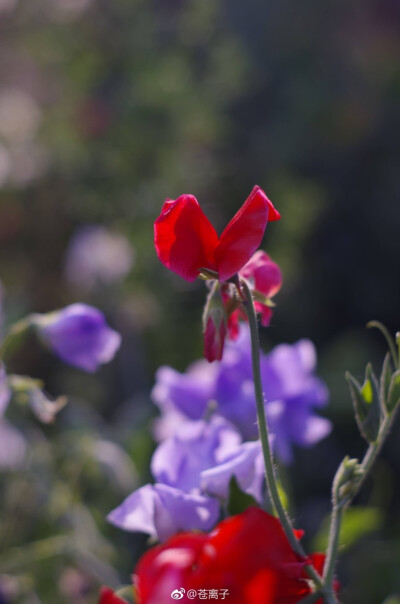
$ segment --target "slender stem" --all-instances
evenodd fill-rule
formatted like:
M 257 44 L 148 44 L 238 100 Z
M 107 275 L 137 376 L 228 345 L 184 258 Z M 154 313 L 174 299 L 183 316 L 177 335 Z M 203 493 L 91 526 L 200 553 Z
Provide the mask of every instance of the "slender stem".
M 263 453 L 268 491 L 281 523 L 284 530 L 293 550 L 301 557 L 307 557 L 300 543 L 296 538 L 293 532 L 293 527 L 280 498 L 270 445 L 268 429 L 265 412 L 265 404 L 262 386 L 260 363 L 260 347 L 259 343 L 257 319 L 252 296 L 249 286 L 245 280 L 241 280 L 241 284 L 245 295 L 246 302 L 245 306 L 248 317 L 251 337 L 252 364 L 259 433 Z M 314 581 L 318 588 L 322 588 L 323 584 L 320 576 L 312 565 L 306 565 L 305 568 L 310 576 Z
M 344 511 L 351 503 L 359 491 L 367 476 L 387 437 L 394 420 L 394 417 L 398 407 L 397 406 L 391 415 L 385 417 L 382 424 L 376 441 L 370 444 L 361 463 L 361 467 L 363 471 L 360 478 L 351 495 L 347 500 L 344 505 L 341 506 L 334 500 L 331 521 L 328 547 L 323 576 L 325 586 L 329 591 L 333 595 L 333 590 L 334 568 L 338 551 L 340 530 L 342 520 Z
M 333 505 L 328 548 L 325 561 L 323 578 L 325 585 L 333 591 L 332 587 L 333 583 L 335 562 L 339 545 L 339 540 L 341 524 L 344 508 L 334 501 Z

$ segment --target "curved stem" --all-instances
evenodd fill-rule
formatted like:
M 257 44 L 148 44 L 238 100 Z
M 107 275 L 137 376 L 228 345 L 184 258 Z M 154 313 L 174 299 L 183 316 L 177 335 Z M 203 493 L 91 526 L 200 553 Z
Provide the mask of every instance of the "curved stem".
M 245 306 L 249 322 L 251 340 L 252 362 L 253 376 L 254 380 L 258 425 L 264 460 L 267 485 L 271 500 L 275 508 L 280 521 L 293 550 L 300 556 L 305 558 L 306 555 L 300 543 L 295 536 L 293 532 L 293 528 L 290 520 L 280 498 L 269 440 L 269 435 L 265 412 L 265 404 L 262 386 L 260 364 L 260 348 L 259 343 L 257 319 L 252 296 L 249 286 L 245 280 L 241 280 L 241 284 L 244 292 L 246 301 Z M 315 583 L 318 588 L 322 588 L 323 584 L 320 576 L 311 564 L 304 566 L 310 577 Z
M 397 406 L 390 416 L 386 416 L 382 424 L 376 441 L 370 444 L 364 456 L 361 466 L 363 470 L 361 477 L 348 500 L 341 507 L 335 500 L 333 504 L 328 547 L 323 576 L 324 583 L 329 592 L 333 594 L 333 590 L 334 568 L 338 551 L 340 530 L 343 514 L 345 510 L 351 503 L 359 491 L 367 476 L 387 437 L 394 420 L 394 417 L 398 407 Z
M 333 591 L 333 586 L 334 570 L 339 544 L 339 540 L 341 524 L 344 508 L 336 503 L 338 502 L 334 502 L 332 511 L 332 515 L 330 528 L 329 541 L 324 568 L 323 579 L 326 586 Z
M 394 365 L 397 368 L 399 368 L 399 359 L 397 355 L 395 346 L 392 337 L 389 332 L 387 328 L 379 321 L 374 320 L 367 323 L 367 328 L 377 328 L 382 334 L 385 337 L 393 359 Z

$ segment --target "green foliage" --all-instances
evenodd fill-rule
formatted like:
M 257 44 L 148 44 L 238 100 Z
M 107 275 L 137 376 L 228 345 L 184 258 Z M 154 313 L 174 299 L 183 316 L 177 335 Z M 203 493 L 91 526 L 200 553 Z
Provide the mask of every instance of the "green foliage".
M 354 377 L 348 372 L 346 376 L 352 397 L 355 414 L 358 426 L 363 437 L 369 442 L 375 442 L 378 436 L 382 415 L 382 407 L 379 395 L 379 389 L 377 380 L 372 370 L 371 364 L 368 364 L 366 369 L 364 382 L 361 386 Z
M 361 539 L 369 534 L 379 530 L 383 522 L 383 511 L 377 508 L 371 507 L 352 506 L 344 512 L 340 533 L 339 542 L 339 547 L 341 552 L 352 547 Z M 317 535 L 313 540 L 312 549 L 318 551 L 323 551 L 326 549 L 328 542 L 330 522 L 330 517 L 327 517 L 322 523 Z

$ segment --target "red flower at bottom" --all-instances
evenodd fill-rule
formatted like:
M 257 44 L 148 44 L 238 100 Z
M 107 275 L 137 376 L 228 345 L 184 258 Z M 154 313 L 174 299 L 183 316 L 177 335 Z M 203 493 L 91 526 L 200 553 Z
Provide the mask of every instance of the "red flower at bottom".
M 182 604 L 191 602 L 193 598 L 188 597 L 188 592 L 197 593 L 197 599 L 217 592 L 219 599 L 225 599 L 230 604 L 295 604 L 310 593 L 311 589 L 304 570 L 306 562 L 293 551 L 278 519 L 257 508 L 250 508 L 243 513 L 223 521 L 208 535 L 196 533 L 183 533 L 172 538 L 163 545 L 153 548 L 142 557 L 136 569 L 135 578 L 139 604 L 166 604 L 173 599 L 180 599 Z M 170 594 L 180 591 L 176 598 Z

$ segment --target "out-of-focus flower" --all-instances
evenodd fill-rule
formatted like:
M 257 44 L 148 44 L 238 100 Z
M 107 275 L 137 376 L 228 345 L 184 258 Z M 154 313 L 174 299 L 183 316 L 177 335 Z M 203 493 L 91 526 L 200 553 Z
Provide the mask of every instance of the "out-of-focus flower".
M 28 402 L 33 412 L 40 421 L 47 424 L 54 422 L 57 415 L 61 409 L 63 409 L 67 402 L 67 397 L 61 396 L 56 399 L 49 398 L 38 386 L 29 390 L 28 395 Z
M 121 336 L 107 325 L 104 314 L 97 309 L 85 304 L 78 303 L 66 307 L 58 311 L 42 315 L 33 315 L 31 321 L 37 330 L 42 340 L 65 362 L 89 372 L 94 372 L 101 364 L 109 362 L 114 356 L 120 345 Z
M 208 595 L 213 590 L 219 595 L 223 592 L 226 600 L 233 604 L 295 604 L 312 592 L 304 571 L 305 560 L 300 558 L 292 549 L 278 519 L 259 509 L 250 508 L 241 514 L 222 521 L 209 535 L 189 533 L 174 536 L 165 544 L 149 550 L 140 560 L 135 570 L 134 579 L 140 604 L 157 604 L 170 601 L 172 592 L 179 587 L 183 594 L 182 602 L 189 602 L 188 590 Z
M 237 341 L 227 343 L 225 354 L 218 366 L 210 365 L 205 361 L 198 361 L 183 374 L 165 366 L 158 370 L 152 397 L 163 413 L 157 424 L 157 431 L 165 437 L 167 428 L 174 429 L 168 419 L 169 413 L 179 413 L 181 418 L 199 419 L 204 416 L 208 408 L 216 407 L 214 412 L 236 425 L 246 439 L 257 437 L 256 412 L 251 363 L 250 337 L 248 327 L 243 324 Z M 309 340 L 302 340 L 295 344 L 278 346 L 261 359 L 261 369 L 267 417 L 274 439 L 275 450 L 282 461 L 291 462 L 293 444 L 304 447 L 312 446 L 331 431 L 331 425 L 329 421 L 314 414 L 314 408 L 324 407 L 329 399 L 326 386 L 314 373 L 316 365 L 316 355 L 314 345 Z
M 253 496 L 261 503 L 263 499 L 264 470 L 260 442 L 243 443 L 237 430 L 223 418 L 214 417 L 208 422 L 202 420 L 184 423 L 174 435 L 159 445 L 152 458 L 151 468 L 156 484 L 145 486 L 132 494 L 107 517 L 112 523 L 126 530 L 145 532 L 164 540 L 179 530 L 201 529 L 208 530 L 215 524 L 219 514 L 219 500 L 228 498 L 231 478 L 235 477 L 240 488 L 245 492 Z
M 102 587 L 100 593 L 100 595 L 99 604 L 127 604 L 125 600 L 122 599 L 113 592 L 113 590 L 107 587 Z
M 268 221 L 277 220 L 281 217 L 260 187 L 255 186 L 249 197 L 224 230 L 219 238 L 214 228 L 201 209 L 195 197 L 191 195 L 183 195 L 175 200 L 166 199 L 161 214 L 155 222 L 154 229 L 156 250 L 159 258 L 164 265 L 188 281 L 195 281 L 202 269 L 213 272 L 222 283 L 235 275 L 249 260 L 260 244 Z
M 114 232 L 101 226 L 92 225 L 79 228 L 72 237 L 66 254 L 65 265 L 65 274 L 68 281 L 86 290 L 90 290 L 97 285 L 102 284 L 106 285 L 120 281 L 129 273 L 134 261 L 134 251 L 127 238 L 120 233 Z
M 5 88 L 0 95 L 0 135 L 8 142 L 12 144 L 23 143 L 32 140 L 38 129 L 41 118 L 41 112 L 39 107 L 32 97 L 21 90 Z
M 14 8 L 17 3 L 17 0 L 0 0 L 0 13 L 3 12 L 10 11 Z

